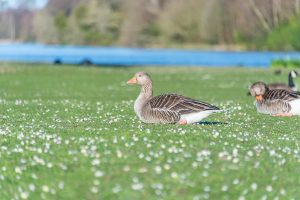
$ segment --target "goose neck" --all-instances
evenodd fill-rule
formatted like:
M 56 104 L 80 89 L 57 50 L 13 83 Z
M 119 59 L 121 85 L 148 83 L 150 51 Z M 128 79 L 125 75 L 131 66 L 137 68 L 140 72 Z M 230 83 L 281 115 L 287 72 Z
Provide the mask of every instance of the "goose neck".
M 289 87 L 293 88 L 294 87 L 295 87 L 294 81 L 291 73 L 289 75 L 288 83 Z
M 153 94 L 153 92 L 152 83 L 150 83 L 152 82 L 148 83 L 142 86 L 142 87 L 140 95 L 141 95 L 147 98 L 151 98 Z

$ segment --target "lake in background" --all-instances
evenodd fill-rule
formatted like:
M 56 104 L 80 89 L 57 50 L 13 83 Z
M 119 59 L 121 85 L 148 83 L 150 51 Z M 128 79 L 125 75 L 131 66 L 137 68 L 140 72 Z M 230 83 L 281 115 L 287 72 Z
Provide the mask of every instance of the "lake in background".
M 300 52 L 276 52 L 254 51 L 217 51 L 195 50 L 169 49 L 152 49 L 134 48 L 112 47 L 69 46 L 32 44 L 0 44 L 0 61 L 9 62 L 49 63 L 62 64 L 90 64 L 106 66 L 145 66 L 149 65 L 172 66 L 198 66 L 221 67 L 243 66 L 244 67 L 269 67 L 272 61 L 276 59 L 300 59 Z

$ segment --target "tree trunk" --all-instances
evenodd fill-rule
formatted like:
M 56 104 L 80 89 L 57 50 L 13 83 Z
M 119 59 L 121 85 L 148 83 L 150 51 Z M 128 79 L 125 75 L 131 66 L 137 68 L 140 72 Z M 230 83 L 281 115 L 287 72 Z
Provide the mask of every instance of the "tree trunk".
M 269 32 L 270 30 L 271 32 L 271 28 L 263 15 L 263 14 L 258 8 L 255 4 L 254 0 L 247 0 L 249 4 L 253 10 L 256 16 L 257 16 L 261 23 L 264 29 Z
M 279 2 L 280 4 L 279 0 L 272 0 L 272 16 L 273 26 L 277 26 L 279 23 Z
M 16 32 L 16 27 L 15 22 L 14 15 L 12 12 L 9 17 L 10 34 L 10 40 L 13 41 L 15 40 Z
M 297 15 L 300 11 L 300 0 L 295 0 L 295 3 L 296 13 Z

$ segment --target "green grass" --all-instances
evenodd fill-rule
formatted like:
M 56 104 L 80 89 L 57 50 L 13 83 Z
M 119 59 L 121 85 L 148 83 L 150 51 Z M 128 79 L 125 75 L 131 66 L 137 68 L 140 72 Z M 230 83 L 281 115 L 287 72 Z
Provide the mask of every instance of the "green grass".
M 100 199 L 195 199 L 298 199 L 300 196 L 299 117 L 285 118 L 277 118 L 257 113 L 253 104 L 254 99 L 246 95 L 248 84 L 258 80 L 287 82 L 287 70 L 283 75 L 277 76 L 270 70 L 263 69 L 221 68 L 216 69 L 190 68 L 106 68 L 13 64 L 0 64 L 0 106 L 1 110 L 0 121 L 0 199 L 85 199 L 89 200 Z M 128 86 L 124 83 L 132 77 L 135 71 L 145 70 L 150 73 L 154 81 L 154 94 L 174 92 L 212 103 L 227 111 L 208 117 L 205 121 L 221 123 L 182 126 L 178 125 L 162 125 L 142 124 L 133 113 L 133 103 L 139 92 L 139 87 Z

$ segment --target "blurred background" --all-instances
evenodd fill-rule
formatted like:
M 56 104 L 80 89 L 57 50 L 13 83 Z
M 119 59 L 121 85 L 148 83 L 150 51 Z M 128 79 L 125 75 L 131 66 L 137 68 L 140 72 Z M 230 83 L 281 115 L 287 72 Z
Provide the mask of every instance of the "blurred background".
M 143 0 L 0 0 L 0 45 L 0 61 L 36 62 L 51 63 L 113 65 L 160 65 L 235 66 L 261 66 L 266 67 L 272 65 L 300 67 L 300 33 L 300 0 Z M 190 50 L 197 50 L 196 53 Z
M 0 0 L 0 42 L 35 42 L 47 44 L 99 45 L 108 45 L 150 47 L 168 47 L 243 50 L 300 50 L 300 0 L 178 0 L 49 0 Z

